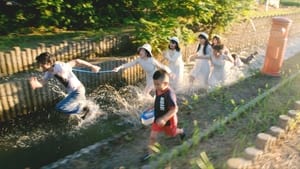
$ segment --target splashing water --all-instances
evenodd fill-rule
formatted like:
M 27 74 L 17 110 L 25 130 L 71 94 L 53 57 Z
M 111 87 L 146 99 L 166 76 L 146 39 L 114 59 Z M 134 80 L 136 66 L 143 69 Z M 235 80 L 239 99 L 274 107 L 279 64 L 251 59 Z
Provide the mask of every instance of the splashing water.
M 85 129 L 101 121 L 105 120 L 110 116 L 116 116 L 121 118 L 124 124 L 128 124 L 136 126 L 141 125 L 140 119 L 139 118 L 142 111 L 146 108 L 153 106 L 153 98 L 144 96 L 142 89 L 136 86 L 127 86 L 123 87 L 118 90 L 111 86 L 107 85 L 101 85 L 95 89 L 89 94 L 87 96 L 87 100 L 85 104 L 89 107 L 90 111 L 89 115 L 83 120 L 79 118 L 76 114 L 70 115 L 66 115 L 53 109 L 44 109 L 34 113 L 30 113 L 29 117 L 19 117 L 10 122 L 7 126 L 3 125 L 0 129 L 0 147 L 11 148 L 28 148 L 37 143 L 45 141 L 50 137 L 60 137 L 66 134 L 69 135 L 75 135 L 81 132 L 80 130 Z M 55 81 L 49 80 L 48 85 L 49 89 L 56 94 L 56 98 L 63 98 L 65 95 L 64 88 L 54 80 Z
M 18 119 L 13 125 L 14 131 L 7 132 L 2 129 L 1 133 L 0 146 L 16 148 L 27 148 L 34 144 L 46 140 L 50 137 L 55 137 L 63 135 L 67 133 L 71 135 L 77 133 L 81 129 L 85 129 L 99 121 L 107 119 L 107 117 L 113 115 L 121 117 L 124 124 L 140 125 L 140 121 L 139 116 L 144 109 L 153 106 L 153 98 L 150 98 L 143 95 L 142 89 L 136 86 L 127 86 L 123 87 L 118 90 L 111 86 L 107 85 L 102 85 L 95 89 L 87 97 L 87 104 L 90 108 L 92 114 L 84 120 L 80 120 L 76 115 L 67 116 L 54 110 L 42 110 L 42 113 L 38 113 L 37 117 L 26 120 L 27 123 L 18 126 Z M 265 49 L 263 48 L 257 48 L 256 50 L 259 54 L 252 60 L 250 64 L 242 67 L 235 67 L 227 63 L 226 68 L 227 76 L 227 80 L 225 85 L 229 85 L 244 77 L 249 76 L 254 70 L 258 70 L 263 64 Z M 51 90 L 61 97 L 65 95 L 62 87 L 54 81 L 50 81 L 48 84 Z M 177 93 L 186 93 L 191 87 L 188 81 L 186 79 Z M 287 49 L 287 54 L 289 58 L 296 51 Z M 249 52 L 243 51 L 238 54 L 242 57 L 246 57 Z M 185 71 L 185 77 L 188 77 L 189 73 L 189 67 Z M 296 42 L 292 41 L 295 47 Z
M 27 116 L 20 117 L 0 127 L 0 157 L 6 162 L 0 163 L 0 168 L 8 168 L 14 166 L 13 168 L 25 168 L 24 164 L 30 164 L 29 166 L 36 168 L 45 165 L 74 152 L 81 148 L 111 136 L 112 133 L 117 133 L 133 126 L 140 126 L 141 122 L 139 118 L 142 111 L 146 108 L 153 106 L 153 98 L 144 97 L 142 90 L 138 87 L 134 86 L 127 86 L 123 87 L 118 90 L 111 86 L 107 85 L 102 85 L 97 88 L 87 95 L 88 100 L 86 102 L 90 110 L 89 115 L 83 120 L 74 115 L 68 115 L 58 112 L 53 109 L 47 109 L 39 110 L 39 112 L 31 113 Z M 61 96 L 63 96 L 63 89 L 54 83 L 48 86 Z M 18 164 L 13 163 L 12 160 L 19 160 Z M 45 157 L 38 155 L 42 153 L 46 154 Z M 31 159 L 24 158 L 26 156 Z
M 149 98 L 144 95 L 141 89 L 135 86 L 127 86 L 120 88 L 118 92 L 114 87 L 106 85 L 102 85 L 104 86 L 100 86 L 92 92 L 89 96 L 90 97 L 97 103 L 102 111 L 108 114 L 121 116 L 125 123 L 129 123 L 134 125 L 138 125 L 140 122 L 139 120 L 139 116 L 141 112 L 144 108 L 149 107 L 153 104 L 152 102 L 152 98 Z
M 0 168 L 8 159 L 19 160 L 25 159 L 22 161 L 27 164 L 28 160 L 23 158 L 26 156 L 17 157 L 18 154 L 13 154 L 17 150 L 26 150 L 37 149 L 38 145 L 41 144 L 40 148 L 46 145 L 50 147 L 48 152 L 62 152 L 62 147 L 74 144 L 73 149 L 65 152 L 69 154 L 79 149 L 79 144 L 75 144 L 86 139 L 73 139 L 82 134 L 84 138 L 96 135 L 95 133 L 104 132 L 109 127 L 117 126 L 117 124 L 113 123 L 109 126 L 101 127 L 96 126 L 96 128 L 90 132 L 91 134 L 86 136 L 83 130 L 91 130 L 91 128 L 97 124 L 100 124 L 108 120 L 108 117 L 116 116 L 122 119 L 122 123 L 137 126 L 141 124 L 139 116 L 144 109 L 153 106 L 153 98 L 151 98 L 144 96 L 141 88 L 134 86 L 126 86 L 119 89 L 118 90 L 111 86 L 107 85 L 102 85 L 97 88 L 91 93 L 87 95 L 87 105 L 90 107 L 91 113 L 85 120 L 81 120 L 74 123 L 71 120 L 77 116 L 68 116 L 62 113 L 57 112 L 54 110 L 43 109 L 38 112 L 29 114 L 29 117 L 22 117 L 14 119 L 7 127 L 4 123 L 0 128 L 0 153 L 2 161 L 1 160 Z M 227 64 L 228 71 L 226 85 L 229 85 L 244 77 L 251 75 L 255 71 L 259 70 L 263 64 L 265 50 L 263 47 L 254 50 L 260 53 L 252 60 L 250 64 L 243 67 L 233 67 Z M 285 57 L 287 58 L 300 51 L 298 47 L 300 42 L 298 36 L 298 40 L 294 41 L 289 41 L 293 44 L 287 48 Z M 50 81 L 49 86 L 52 91 L 58 94 L 59 97 L 63 97 L 64 93 L 61 86 L 56 83 Z M 186 93 L 191 87 L 188 82 L 188 80 L 185 80 L 179 92 Z M 248 52 L 245 51 L 240 53 L 241 58 L 247 56 L 247 53 L 251 53 L 254 51 Z M 37 151 L 35 158 L 39 158 L 41 151 Z M 188 77 L 189 70 L 188 67 L 185 73 L 185 77 Z M 82 144 L 81 146 L 92 144 L 92 141 Z M 37 162 L 40 160 L 33 159 L 32 162 Z M 53 160 L 57 160 L 58 157 L 53 157 Z M 51 158 L 47 156 L 40 159 Z M 45 164 L 51 162 L 47 160 Z M 16 168 L 25 168 L 20 166 Z M 8 155 L 4 154 L 8 151 Z M 24 76 L 23 78 L 19 80 L 24 80 Z M 11 78 L 5 80 L 10 80 Z
M 249 51 L 242 51 L 237 54 L 242 58 L 245 58 L 256 51 L 259 54 L 256 54 L 254 58 L 251 60 L 249 64 L 243 64 L 245 65 L 239 67 L 234 65 L 230 62 L 226 60 L 225 63 L 225 74 L 226 72 L 225 78 L 226 76 L 225 81 L 223 85 L 226 86 L 231 85 L 239 80 L 250 76 L 255 72 L 260 69 L 263 64 L 264 59 L 265 47 L 256 47 L 252 49 L 249 49 Z M 192 68 L 194 63 L 192 62 L 185 65 L 184 76 L 186 80 L 183 81 L 180 86 L 176 91 L 179 94 L 192 94 L 196 92 L 197 91 L 201 90 L 201 86 L 198 85 L 200 84 L 199 80 L 195 79 L 195 81 L 191 85 L 188 79 Z M 208 86 L 208 92 L 213 91 L 216 87 L 220 87 L 218 86 Z

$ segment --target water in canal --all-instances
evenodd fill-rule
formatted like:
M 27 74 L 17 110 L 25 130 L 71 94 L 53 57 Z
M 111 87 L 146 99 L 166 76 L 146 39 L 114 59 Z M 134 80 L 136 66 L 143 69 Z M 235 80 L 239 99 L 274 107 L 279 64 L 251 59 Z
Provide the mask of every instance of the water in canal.
M 152 105 L 152 98 L 145 99 L 139 87 L 129 86 L 124 87 L 117 90 L 111 86 L 105 85 L 100 86 L 88 95 L 89 100 L 89 104 L 92 109 L 93 115 L 83 121 L 79 121 L 73 116 L 68 116 L 49 108 L 42 109 L 37 112 L 32 112 L 27 116 L 20 117 L 9 122 L 2 123 L 0 127 L 0 169 L 6 169 L 39 168 L 56 161 L 83 148 L 102 140 L 127 129 L 140 125 L 139 115 L 143 109 Z

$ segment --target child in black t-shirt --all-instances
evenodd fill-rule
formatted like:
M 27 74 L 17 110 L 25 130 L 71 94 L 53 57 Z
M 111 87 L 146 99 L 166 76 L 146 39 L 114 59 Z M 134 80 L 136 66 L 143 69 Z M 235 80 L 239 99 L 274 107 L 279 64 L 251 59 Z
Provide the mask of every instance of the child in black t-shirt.
M 182 140 L 185 136 L 184 130 L 180 128 L 177 128 L 177 115 L 178 107 L 176 101 L 176 97 L 175 93 L 169 86 L 169 77 L 166 71 L 162 70 L 158 70 L 153 74 L 153 78 L 155 89 L 156 94 L 154 106 L 155 114 L 155 119 L 153 124 L 152 124 L 150 136 L 149 141 L 149 152 L 142 159 L 142 161 L 146 160 L 150 158 L 152 154 L 152 150 L 151 148 L 155 143 L 157 139 L 157 137 L 160 132 L 164 132 L 166 135 L 174 137 L 178 135 L 179 134 Z

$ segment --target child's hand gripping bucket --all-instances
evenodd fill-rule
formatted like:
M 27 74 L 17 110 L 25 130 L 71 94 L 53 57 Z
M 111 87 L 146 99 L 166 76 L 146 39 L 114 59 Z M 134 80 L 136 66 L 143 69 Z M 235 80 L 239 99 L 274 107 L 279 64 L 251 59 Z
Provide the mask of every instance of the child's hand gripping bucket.
M 155 116 L 154 115 L 154 109 L 150 109 L 145 111 L 141 114 L 141 121 L 143 125 L 149 125 L 153 123 L 154 121 Z

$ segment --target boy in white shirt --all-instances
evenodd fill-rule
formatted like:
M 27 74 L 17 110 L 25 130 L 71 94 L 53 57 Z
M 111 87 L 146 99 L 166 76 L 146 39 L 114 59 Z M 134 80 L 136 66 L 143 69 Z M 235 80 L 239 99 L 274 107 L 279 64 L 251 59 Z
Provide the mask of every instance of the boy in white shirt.
M 82 113 L 81 119 L 85 117 L 89 111 L 88 107 L 82 106 L 82 102 L 86 100 L 85 92 L 85 88 L 83 85 L 72 71 L 72 67 L 80 65 L 90 68 L 93 72 L 97 72 L 101 69 L 100 67 L 79 59 L 72 60 L 66 63 L 55 60 L 57 59 L 53 55 L 48 52 L 44 52 L 37 56 L 36 60 L 39 65 L 44 73 L 44 76 L 42 80 L 38 80 L 35 76 L 30 78 L 30 82 L 32 89 L 40 88 L 44 86 L 47 81 L 48 80 L 53 77 L 57 78 L 66 88 L 68 93 L 66 97 L 58 103 L 57 102 L 56 108 L 57 110 L 66 114 L 71 114 Z

